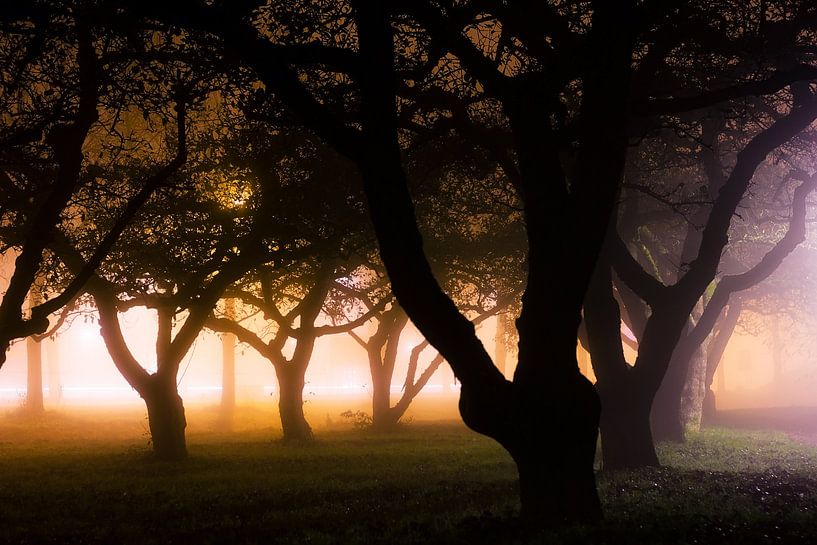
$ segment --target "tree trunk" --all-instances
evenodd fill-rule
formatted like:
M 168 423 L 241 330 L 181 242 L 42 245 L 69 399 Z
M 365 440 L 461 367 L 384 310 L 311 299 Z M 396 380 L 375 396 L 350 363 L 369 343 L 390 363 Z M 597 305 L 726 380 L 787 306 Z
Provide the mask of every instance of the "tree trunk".
M 38 415 L 44 413 L 43 382 L 42 357 L 42 345 L 40 341 L 36 340 L 32 337 L 27 337 L 26 341 L 27 355 L 27 388 L 25 408 L 28 413 Z
M 681 415 L 681 399 L 688 371 L 688 362 L 679 357 L 677 346 L 665 375 L 658 390 L 655 395 L 650 418 L 653 438 L 657 441 L 683 442 L 685 438 Z
M 36 415 L 41 415 L 44 411 L 43 382 L 42 355 L 42 345 L 40 341 L 33 336 L 26 337 L 27 361 L 27 387 L 25 408 L 28 413 Z M 41 278 L 38 274 L 34 283 L 31 287 L 28 300 L 29 308 L 33 308 L 42 302 L 40 287 Z
M 596 387 L 601 400 L 602 409 L 600 427 L 602 442 L 603 470 L 608 471 L 658 465 L 650 424 L 650 413 L 658 383 L 643 373 L 643 368 L 630 366 L 624 355 L 621 337 L 621 319 L 619 302 L 614 297 L 609 253 L 603 251 L 585 297 L 584 319 L 592 367 L 597 380 Z M 665 351 L 657 356 L 665 356 Z
M 393 430 L 397 424 L 397 420 L 391 406 L 391 400 L 390 391 L 392 374 L 379 365 L 370 365 L 372 380 L 372 428 L 379 431 L 386 431 Z
M 154 375 L 149 385 L 142 394 L 147 407 L 148 415 L 148 420 L 154 454 L 158 459 L 168 461 L 176 461 L 185 459 L 187 454 L 185 434 L 186 424 L 185 412 L 182 400 L 177 391 L 174 377 L 170 380 L 161 381 L 158 376 Z
M 716 416 L 717 410 L 715 394 L 710 387 L 705 390 L 702 408 L 702 425 L 707 425 L 713 422 Z
M 303 409 L 303 391 L 305 384 L 305 374 L 306 366 L 289 362 L 282 365 L 276 365 L 275 368 L 279 386 L 279 409 L 283 433 L 283 439 L 289 441 L 307 441 L 313 438 L 312 431 L 305 417 Z
M 706 387 L 706 381 L 705 377 L 706 371 L 705 345 L 699 347 L 692 356 L 688 369 L 687 378 L 682 394 L 680 409 L 680 419 L 684 432 L 691 431 L 695 432 L 700 431 Z
M 657 467 L 659 463 L 654 446 L 650 420 L 652 397 L 647 389 L 636 384 L 632 376 L 628 376 L 625 383 L 611 388 L 600 387 L 599 392 L 603 409 L 601 416 L 600 427 L 602 442 L 602 467 L 604 471 L 611 471 L 644 467 Z
M 598 396 L 589 381 L 576 372 L 575 377 L 559 382 L 559 387 L 530 388 L 510 383 L 500 392 L 489 393 L 496 401 L 489 406 L 485 404 L 483 394 L 474 395 L 472 388 L 464 383 L 461 391 L 460 410 L 466 424 L 477 432 L 487 431 L 507 449 L 516 463 L 518 469 L 522 518 L 527 526 L 538 528 L 577 522 L 586 523 L 601 520 L 602 512 L 596 488 L 593 467 L 597 444 L 600 407 Z

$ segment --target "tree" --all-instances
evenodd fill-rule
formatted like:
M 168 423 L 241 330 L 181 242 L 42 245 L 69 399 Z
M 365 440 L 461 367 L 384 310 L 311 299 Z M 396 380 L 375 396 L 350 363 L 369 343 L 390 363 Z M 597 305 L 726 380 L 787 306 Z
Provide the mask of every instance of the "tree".
M 281 187 L 274 200 L 269 200 L 267 210 L 275 215 L 289 244 L 305 248 L 303 255 L 288 267 L 262 266 L 255 269 L 226 294 L 245 306 L 244 312 L 231 317 L 225 313 L 208 318 L 207 326 L 214 331 L 235 335 L 240 342 L 247 344 L 272 363 L 278 379 L 279 407 L 284 439 L 298 441 L 311 440 L 312 432 L 303 412 L 305 376 L 317 338 L 322 336 L 347 332 L 367 321 L 386 304 L 387 300 L 377 300 L 368 311 L 358 306 L 333 313 L 330 321 L 327 301 L 339 299 L 335 293 L 358 282 L 359 266 L 372 244 L 360 203 L 356 176 L 338 156 L 306 135 L 284 129 L 273 137 L 255 134 L 251 128 L 248 136 L 252 145 L 239 145 L 239 149 L 251 148 L 235 161 L 244 169 L 244 177 L 260 188 Z M 378 278 L 369 293 L 383 288 Z M 290 356 L 288 343 L 295 343 Z
M 360 172 L 381 255 L 395 295 L 413 323 L 450 364 L 462 385 L 460 410 L 466 425 L 501 442 L 518 465 L 523 518 L 534 526 L 598 519 L 601 514 L 592 467 L 598 431 L 599 399 L 591 384 L 577 370 L 576 341 L 584 296 L 604 240 L 625 163 L 630 121 L 667 110 L 705 106 L 733 95 L 750 93 L 814 75 L 814 70 L 790 70 L 736 83 L 734 77 L 693 83 L 660 77 L 660 68 L 676 48 L 706 38 L 700 61 L 711 66 L 709 53 L 729 46 L 708 4 L 609 3 L 519 4 L 421 1 L 386 6 L 375 2 L 331 3 L 238 2 L 222 6 L 189 1 L 177 6 L 140 4 L 135 13 L 153 20 L 164 20 L 222 38 L 233 57 L 254 70 L 272 99 L 282 102 L 304 124 L 356 164 Z M 518 323 L 519 363 L 512 382 L 504 379 L 477 338 L 473 326 L 438 285 L 424 251 L 402 157 L 407 132 L 417 131 L 455 129 L 498 161 L 520 196 L 528 241 L 527 282 Z M 811 14 L 807 7 L 792 7 L 797 16 Z M 692 96 L 678 95 L 691 87 L 700 90 Z
M 224 83 L 207 70 L 207 65 L 171 58 L 157 63 L 148 61 L 138 69 L 142 101 L 136 104 L 119 102 L 114 117 L 126 117 L 125 130 L 112 142 L 103 142 L 97 150 L 102 164 L 88 171 L 93 180 L 78 192 L 74 205 L 75 219 L 50 247 L 75 275 L 88 268 L 87 258 L 98 245 L 99 233 L 88 225 L 104 228 L 119 220 L 111 217 L 110 210 L 124 200 L 126 208 L 133 206 L 135 193 L 145 204 L 123 229 L 121 239 L 111 250 L 110 258 L 99 265 L 84 287 L 98 310 L 101 335 L 116 367 L 146 403 L 153 448 L 158 458 L 176 460 L 186 457 L 184 405 L 177 391 L 177 375 L 182 361 L 226 289 L 254 267 L 278 259 L 284 265 L 289 248 L 280 243 L 274 228 L 253 228 L 258 216 L 268 214 L 264 198 L 244 206 L 225 196 L 241 181 L 229 179 L 230 174 L 208 150 L 213 133 L 222 134 L 224 126 L 210 120 L 216 109 L 225 107 L 218 90 Z M 135 358 L 122 332 L 119 313 L 140 306 L 155 310 L 157 318 L 156 372 Z M 161 53 L 168 54 L 184 42 L 175 35 L 155 33 L 146 40 Z
M 716 318 L 728 303 L 731 293 L 745 289 L 766 278 L 805 237 L 806 196 L 816 187 L 813 179 L 806 179 L 794 192 L 792 208 L 794 212 L 788 231 L 765 256 L 746 272 L 722 277 L 712 293 L 705 294 L 716 277 L 723 252 L 727 244 L 732 218 L 766 156 L 807 128 L 817 116 L 817 104 L 808 93 L 800 104 L 797 100 L 788 112 L 751 134 L 746 144 L 741 144 L 730 173 L 717 184 L 710 178 L 706 187 L 718 189 L 700 235 L 686 237 L 681 254 L 685 268 L 673 285 L 666 285 L 649 273 L 631 255 L 615 230 L 611 231 L 608 248 L 602 257 L 584 309 L 594 367 L 605 406 L 614 410 L 604 412 L 602 420 L 602 435 L 605 466 L 611 468 L 657 465 L 649 419 L 653 398 L 664 389 L 669 389 L 669 424 L 658 424 L 658 430 L 671 428 L 673 437 L 683 437 L 680 404 L 690 360 L 712 330 Z M 650 308 L 649 315 L 629 304 L 628 316 L 640 315 L 635 330 L 639 341 L 637 359 L 632 367 L 626 363 L 621 349 L 618 304 L 612 296 L 611 266 L 618 275 Z M 692 328 L 688 322 L 695 307 L 705 293 L 703 312 Z

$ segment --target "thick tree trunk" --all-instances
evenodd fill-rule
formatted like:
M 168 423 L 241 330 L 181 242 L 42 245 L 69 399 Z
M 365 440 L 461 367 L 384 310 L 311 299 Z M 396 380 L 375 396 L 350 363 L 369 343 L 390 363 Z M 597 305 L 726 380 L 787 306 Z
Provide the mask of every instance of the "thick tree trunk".
M 371 365 L 372 383 L 372 428 L 379 431 L 387 431 L 392 430 L 396 427 L 398 419 L 394 417 L 396 413 L 391 406 L 391 398 L 390 391 L 392 374 L 387 372 L 383 367 L 375 365 Z
M 715 394 L 710 387 L 705 390 L 702 408 L 702 425 L 710 424 L 715 418 L 717 411 Z
M 585 523 L 600 520 L 602 516 L 601 507 L 596 489 L 593 465 L 597 445 L 600 408 L 598 396 L 589 381 L 576 372 L 574 376 L 559 382 L 559 387 L 531 388 L 510 383 L 500 391 L 476 393 L 464 383 L 461 390 L 460 410 L 465 423 L 474 430 L 494 437 L 507 449 L 517 464 L 522 518 L 526 525 L 537 528 L 580 522 Z M 485 404 L 485 394 L 495 399 L 490 405 Z
M 652 402 L 650 393 L 643 387 L 637 387 L 632 377 L 627 377 L 627 383 L 611 388 L 599 388 L 603 410 L 601 416 L 600 427 L 602 442 L 602 469 L 608 471 L 645 467 L 657 467 L 659 463 L 654 445 L 650 422 L 650 415 Z
M 600 426 L 602 442 L 603 470 L 608 471 L 659 465 L 654 446 L 650 423 L 650 415 L 658 381 L 651 381 L 649 375 L 643 374 L 643 368 L 630 366 L 625 358 L 622 345 L 620 328 L 621 320 L 619 304 L 613 295 L 611 269 L 608 252 L 604 251 L 600 257 L 598 265 L 586 294 L 584 319 L 593 370 L 597 378 L 596 388 L 601 399 L 602 410 Z
M 37 415 L 44 413 L 43 380 L 42 357 L 42 346 L 41 342 L 31 337 L 26 338 L 27 358 L 27 388 L 25 408 L 28 413 Z
M 555 140 L 548 130 L 551 112 L 543 106 L 542 87 L 513 87 L 514 92 L 504 104 L 511 120 L 528 236 L 528 280 L 517 325 L 519 336 L 519 359 L 512 384 L 505 380 L 476 336 L 473 328 L 438 284 L 425 256 L 402 163 L 396 127 L 392 28 L 387 10 L 375 1 L 356 11 L 362 67 L 379 77 L 361 78 L 360 95 L 365 159 L 358 160 L 383 262 L 391 280 L 393 293 L 422 334 L 446 358 L 461 383 L 460 412 L 468 427 L 498 440 L 511 454 L 519 467 L 522 516 L 527 523 L 539 529 L 569 522 L 593 522 L 602 518 L 592 465 L 598 436 L 600 405 L 594 386 L 577 371 L 576 344 L 582 301 L 609 219 L 625 157 L 627 141 L 626 117 L 632 50 L 627 28 L 632 18 L 631 5 L 596 4 L 588 47 L 596 53 L 583 81 L 582 118 L 589 121 L 582 128 L 582 141 L 570 181 L 570 196 L 553 188 L 568 188 Z
M 306 367 L 292 363 L 287 363 L 275 366 L 279 387 L 279 409 L 283 433 L 283 439 L 289 441 L 307 441 L 313 438 L 312 431 L 305 417 L 303 407 L 303 391 L 305 384 L 305 373 Z
M 172 461 L 184 460 L 187 456 L 187 452 L 185 435 L 186 423 L 185 412 L 182 400 L 176 389 L 175 380 L 160 381 L 158 376 L 153 375 L 149 385 L 142 394 L 148 410 L 148 420 L 154 454 L 159 460 Z

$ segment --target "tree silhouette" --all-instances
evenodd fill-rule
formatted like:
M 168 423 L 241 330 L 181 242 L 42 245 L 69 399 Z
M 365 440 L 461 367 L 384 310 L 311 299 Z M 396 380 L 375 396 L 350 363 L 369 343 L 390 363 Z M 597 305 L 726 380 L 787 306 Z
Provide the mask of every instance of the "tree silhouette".
M 353 161 L 360 171 L 382 259 L 398 301 L 419 330 L 447 360 L 462 384 L 460 411 L 468 426 L 501 442 L 518 465 L 523 518 L 535 526 L 574 520 L 595 520 L 601 515 L 592 469 L 600 407 L 595 389 L 577 370 L 576 341 L 583 301 L 605 236 L 625 162 L 629 137 L 641 122 L 662 113 L 692 110 L 740 96 L 775 92 L 793 81 L 814 77 L 811 67 L 793 66 L 740 80 L 710 53 L 734 50 L 736 31 L 723 32 L 733 10 L 727 5 L 634 3 L 526 4 L 424 1 L 385 6 L 373 2 L 233 4 L 214 7 L 191 1 L 174 7 L 141 4 L 135 11 L 152 20 L 164 20 L 222 38 L 230 55 L 254 71 L 270 95 L 330 145 Z M 512 382 L 505 380 L 474 334 L 474 328 L 437 283 L 424 251 L 402 155 L 405 131 L 440 131 L 449 128 L 492 155 L 513 183 L 521 201 L 528 244 L 527 283 L 518 320 L 519 362 Z M 677 66 L 675 52 L 686 47 L 696 49 L 695 65 L 711 69 L 710 77 L 694 79 L 667 73 L 666 68 Z M 806 2 L 786 10 L 779 26 L 761 16 L 763 32 L 799 25 L 815 14 Z M 705 273 L 688 276 L 696 291 Z M 704 241 L 708 248 L 720 241 L 713 231 Z M 799 119 L 782 123 L 794 132 Z M 729 209 L 732 198 L 720 206 Z

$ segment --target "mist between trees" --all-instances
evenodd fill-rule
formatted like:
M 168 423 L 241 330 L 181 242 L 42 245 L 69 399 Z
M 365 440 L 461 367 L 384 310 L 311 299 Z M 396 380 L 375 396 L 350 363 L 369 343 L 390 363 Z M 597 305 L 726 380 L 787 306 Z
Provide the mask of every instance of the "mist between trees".
M 0 310 L 2 353 L 22 338 L 29 344 L 29 410 L 43 408 L 39 341 L 63 332 L 84 312 L 97 324 L 113 365 L 144 401 L 155 455 L 173 460 L 185 459 L 185 408 L 178 389 L 182 365 L 202 331 L 218 332 L 224 343 L 223 405 L 225 421 L 235 404 L 235 344 L 257 353 L 277 378 L 279 413 L 285 439 L 309 442 L 314 433 L 303 412 L 305 379 L 318 339 L 340 335 L 351 339 L 370 372 L 372 406 L 361 419 L 379 431 L 394 428 L 435 372 L 451 368 L 459 391 L 459 412 L 466 425 L 504 446 L 518 468 L 522 524 L 537 528 L 602 519 L 593 466 L 600 434 L 603 471 L 659 465 L 654 440 L 683 441 L 685 431 L 712 416 L 717 369 L 733 332 L 768 328 L 779 361 L 786 349 L 778 328 L 789 319 L 802 325 L 814 295 L 810 204 L 817 184 L 813 124 L 817 117 L 816 6 L 811 1 L 749 2 L 285 2 L 39 1 L 0 7 L 0 233 L 8 277 Z M 128 309 L 148 309 L 156 322 L 150 338 L 129 339 L 122 329 Z M 398 349 L 409 322 L 425 338 L 408 351 Z M 492 326 L 492 355 L 475 333 L 484 322 Z

